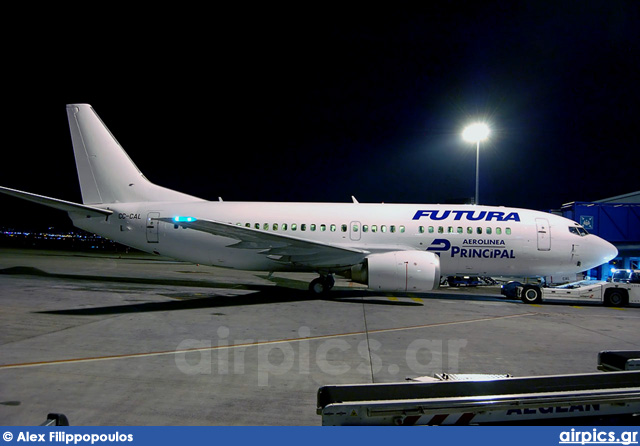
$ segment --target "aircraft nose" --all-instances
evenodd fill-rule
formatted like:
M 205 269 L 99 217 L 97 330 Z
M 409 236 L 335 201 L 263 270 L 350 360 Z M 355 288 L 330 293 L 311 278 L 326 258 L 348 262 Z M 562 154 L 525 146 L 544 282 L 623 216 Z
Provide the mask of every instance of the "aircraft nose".
M 618 256 L 618 249 L 614 245 L 607 241 L 599 237 L 595 236 L 595 242 L 592 248 L 590 254 L 593 259 L 593 263 L 597 266 L 606 263 Z
M 614 245 L 607 241 L 602 239 L 600 239 L 602 243 L 603 246 L 602 250 L 603 260 L 604 258 L 603 263 L 606 263 L 615 258 L 618 256 L 618 250 Z
M 615 258 L 618 254 L 617 248 L 609 242 L 597 236 L 591 234 L 586 237 L 581 256 L 582 257 L 581 261 L 582 265 L 586 269 L 594 268 L 606 263 Z

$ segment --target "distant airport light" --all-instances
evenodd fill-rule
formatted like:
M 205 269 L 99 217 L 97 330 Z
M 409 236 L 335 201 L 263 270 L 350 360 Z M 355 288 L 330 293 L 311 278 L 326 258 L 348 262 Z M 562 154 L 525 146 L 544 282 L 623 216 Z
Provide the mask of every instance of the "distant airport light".
M 463 131 L 462 136 L 465 141 L 476 143 L 477 154 L 476 155 L 476 176 L 475 199 L 475 205 L 479 204 L 479 158 L 480 142 L 486 139 L 490 132 L 489 127 L 483 123 L 475 123 L 466 127 Z
M 185 222 L 195 222 L 197 219 L 193 217 L 185 216 L 177 216 L 173 218 L 176 223 Z

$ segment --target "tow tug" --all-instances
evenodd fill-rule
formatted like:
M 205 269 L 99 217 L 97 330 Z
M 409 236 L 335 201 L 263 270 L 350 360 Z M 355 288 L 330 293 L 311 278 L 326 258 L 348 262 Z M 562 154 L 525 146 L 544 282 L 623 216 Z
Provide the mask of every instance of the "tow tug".
M 582 302 L 587 302 L 602 303 L 607 306 L 620 307 L 626 306 L 630 304 L 640 304 L 640 283 L 611 282 L 591 281 L 586 281 L 576 282 L 554 287 L 543 287 L 539 285 L 524 285 L 517 288 L 517 295 L 524 303 L 531 304 L 536 304 L 547 301 Z

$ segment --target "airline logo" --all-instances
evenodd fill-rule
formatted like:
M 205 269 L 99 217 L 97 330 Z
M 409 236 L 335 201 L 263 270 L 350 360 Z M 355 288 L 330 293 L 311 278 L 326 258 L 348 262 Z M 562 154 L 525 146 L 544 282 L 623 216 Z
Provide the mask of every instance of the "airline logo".
M 445 239 L 435 239 L 427 250 L 434 252 L 439 255 L 450 252 L 450 258 L 472 258 L 495 259 L 515 259 L 514 250 L 506 249 L 504 240 L 488 240 L 464 239 L 462 246 L 453 246 L 449 240 Z
M 499 222 L 514 221 L 519 222 L 520 220 L 519 214 L 515 212 L 506 213 L 501 211 L 485 211 L 463 210 L 418 210 L 412 220 L 419 220 L 424 217 L 436 221 L 445 220 L 452 216 L 454 221 L 459 221 L 463 220 L 472 221 L 494 221 Z

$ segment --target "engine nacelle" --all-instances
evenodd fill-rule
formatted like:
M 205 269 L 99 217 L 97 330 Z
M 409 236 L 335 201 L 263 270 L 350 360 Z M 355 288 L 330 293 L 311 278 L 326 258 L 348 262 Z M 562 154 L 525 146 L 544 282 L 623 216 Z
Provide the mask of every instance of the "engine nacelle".
M 423 292 L 434 290 L 438 288 L 440 280 L 440 259 L 435 253 L 423 251 L 396 251 L 378 254 L 373 254 L 367 257 L 363 264 L 352 267 L 351 272 L 352 281 L 367 284 L 371 290 L 382 291 Z

